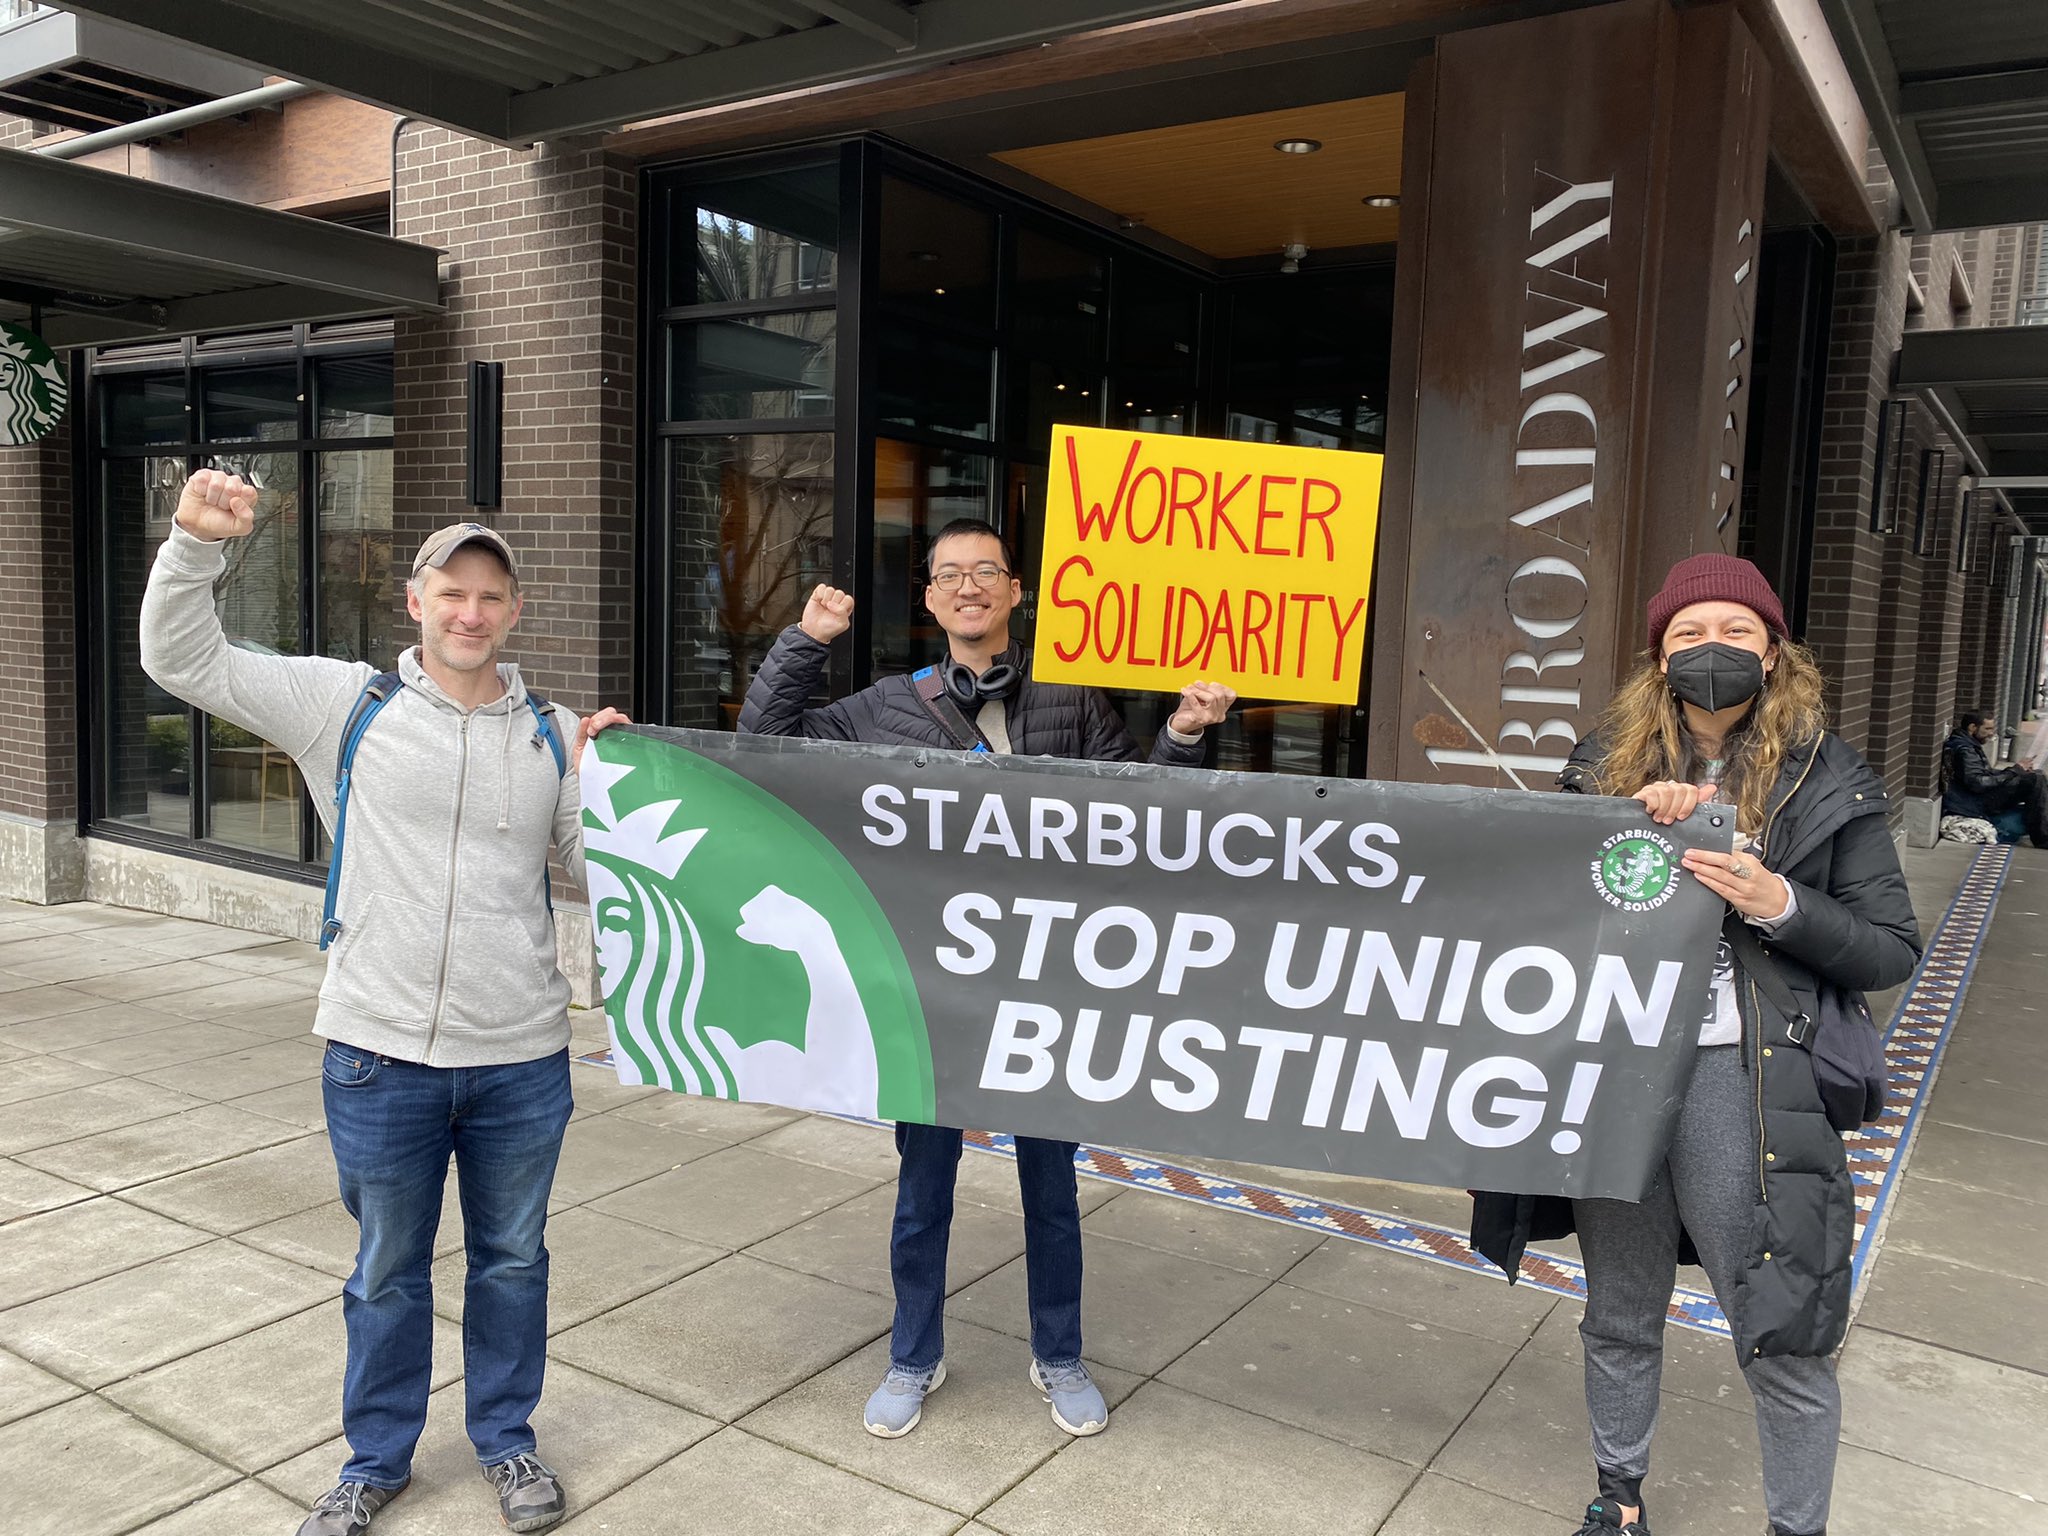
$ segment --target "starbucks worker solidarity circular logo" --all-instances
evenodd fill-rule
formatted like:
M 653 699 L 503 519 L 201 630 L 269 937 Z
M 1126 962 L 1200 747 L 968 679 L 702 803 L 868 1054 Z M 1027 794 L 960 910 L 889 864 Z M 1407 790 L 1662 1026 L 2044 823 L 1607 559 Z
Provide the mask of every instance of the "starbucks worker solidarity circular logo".
M 0 322 L 0 446 L 21 446 L 41 439 L 61 420 L 67 403 L 68 391 L 63 372 L 53 352 L 38 334 L 18 324 Z
M 1639 912 L 1656 910 L 1669 900 L 1676 890 L 1678 867 L 1674 845 L 1653 830 L 1639 827 L 1607 837 L 1591 867 L 1592 880 L 1601 897 L 1616 909 Z

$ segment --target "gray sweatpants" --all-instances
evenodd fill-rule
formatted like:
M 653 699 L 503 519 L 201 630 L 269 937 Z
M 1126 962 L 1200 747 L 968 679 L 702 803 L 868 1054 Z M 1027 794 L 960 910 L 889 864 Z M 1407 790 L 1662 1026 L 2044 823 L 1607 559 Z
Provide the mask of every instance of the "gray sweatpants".
M 1588 1302 L 1581 1330 L 1594 1453 L 1604 1495 L 1637 1504 L 1627 1493 L 1648 1473 L 1650 1446 L 1658 1415 L 1663 1334 L 1681 1226 L 1695 1244 L 1714 1292 L 1726 1308 L 1743 1271 L 1758 1188 L 1753 1091 L 1739 1046 L 1702 1048 L 1665 1166 L 1641 1204 L 1596 1199 L 1575 1202 L 1576 1225 L 1586 1270 Z M 1768 1514 L 1779 1531 L 1804 1536 L 1825 1530 L 1841 1420 L 1833 1358 L 1763 1357 L 1744 1362 L 1744 1375 L 1755 1401 Z

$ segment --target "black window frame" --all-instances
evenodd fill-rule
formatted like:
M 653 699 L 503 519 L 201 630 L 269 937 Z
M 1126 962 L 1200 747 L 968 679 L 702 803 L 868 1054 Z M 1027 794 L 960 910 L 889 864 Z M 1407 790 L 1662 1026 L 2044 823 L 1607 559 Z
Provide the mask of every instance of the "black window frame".
M 206 827 L 211 756 L 207 713 L 187 703 L 189 804 L 186 831 L 174 834 L 109 815 L 113 739 L 110 625 L 99 622 L 115 605 L 111 510 L 103 492 L 109 463 L 178 458 L 188 473 L 208 465 L 218 452 L 259 451 L 297 456 L 302 525 L 297 554 L 299 655 L 314 656 L 322 618 L 317 460 L 322 453 L 379 450 L 395 453 L 395 434 L 319 437 L 315 369 L 320 362 L 355 357 L 394 358 L 393 324 L 387 319 L 292 327 L 257 335 L 200 338 L 83 354 L 72 379 L 83 429 L 74 435 L 73 518 L 79 577 L 77 615 L 79 702 L 79 833 L 96 839 L 171 852 L 207 863 L 314 884 L 324 883 L 327 871 L 312 786 L 301 773 L 295 858 L 216 841 Z M 204 435 L 202 407 L 206 375 L 225 369 L 282 366 L 295 369 L 298 430 L 293 438 L 244 443 L 211 441 Z M 106 382 L 120 377 L 183 374 L 186 433 L 180 442 L 108 446 L 102 420 Z
M 1049 443 L 1020 437 L 1012 422 L 1018 341 L 1014 297 L 1019 232 L 1026 229 L 1102 256 L 1102 311 L 1087 386 L 1097 427 L 1116 420 L 1116 392 L 1133 365 L 1119 326 L 1118 299 L 1132 265 L 1186 283 L 1197 305 L 1185 432 L 1219 434 L 1230 406 L 1225 339 L 1234 295 L 1270 275 L 1186 261 L 879 136 L 863 135 L 785 148 L 642 167 L 640 429 L 636 466 L 637 546 L 642 552 L 635 589 L 633 697 L 637 719 L 669 725 L 678 681 L 672 596 L 676 567 L 668 443 L 690 433 L 834 432 L 833 584 L 858 595 L 849 640 L 831 648 L 823 687 L 836 698 L 873 682 L 877 520 L 875 514 L 877 443 L 886 438 L 920 449 L 978 457 L 988 464 L 985 516 L 1017 543 L 1028 595 L 1036 575 L 1036 537 L 1019 538 L 1045 511 L 1017 505 L 1031 473 L 1044 483 Z M 668 213 L 673 189 L 801 168 L 837 154 L 840 172 L 835 408 L 832 416 L 690 423 L 666 422 L 667 325 L 706 306 L 663 306 L 673 241 L 690 236 Z M 900 180 L 987 213 L 995 225 L 994 325 L 892 316 L 879 290 L 884 178 Z M 891 327 L 992 344 L 988 436 L 880 420 L 878 336 Z M 1365 713 L 1362 701 L 1325 744 L 1324 774 L 1364 773 Z M 1353 269 L 1392 290 L 1391 250 L 1318 271 L 1319 280 Z M 1120 704 L 1147 701 L 1130 723 L 1141 737 L 1165 696 L 1118 694 Z M 819 307 L 802 299 L 723 306 L 732 313 Z

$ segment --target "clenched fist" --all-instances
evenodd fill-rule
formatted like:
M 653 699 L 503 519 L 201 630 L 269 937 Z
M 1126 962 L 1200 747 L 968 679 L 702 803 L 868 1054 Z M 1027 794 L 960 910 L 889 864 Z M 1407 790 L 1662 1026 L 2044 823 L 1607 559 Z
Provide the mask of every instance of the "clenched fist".
M 1169 720 L 1169 727 L 1183 735 L 1199 735 L 1207 728 L 1221 723 L 1237 697 L 1236 692 L 1225 684 L 1197 681 L 1188 685 L 1182 692 L 1180 705 Z
M 238 475 L 216 470 L 199 470 L 189 478 L 181 494 L 173 519 L 190 534 L 209 543 L 248 535 L 253 529 L 258 492 Z
M 852 594 L 821 583 L 813 590 L 798 625 L 809 636 L 822 644 L 829 644 L 849 629 L 854 605 Z

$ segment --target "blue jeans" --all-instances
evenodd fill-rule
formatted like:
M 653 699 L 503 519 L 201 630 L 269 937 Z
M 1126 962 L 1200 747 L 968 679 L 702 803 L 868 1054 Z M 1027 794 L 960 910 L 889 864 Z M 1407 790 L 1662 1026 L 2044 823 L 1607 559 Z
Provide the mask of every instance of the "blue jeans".
M 962 1136 L 960 1130 L 899 1123 L 894 1130 L 901 1163 L 891 1245 L 891 1266 L 896 1302 L 891 1351 L 892 1365 L 909 1370 L 930 1371 L 943 1356 L 943 1311 L 950 1230 Z M 1016 1165 L 1025 1218 L 1027 1286 L 1033 1356 L 1046 1367 L 1079 1364 L 1081 1352 L 1082 1249 L 1073 1143 L 1018 1137 Z
M 546 1208 L 572 1100 L 567 1050 L 536 1061 L 476 1068 L 430 1068 L 331 1042 L 323 1060 L 324 1107 L 344 1205 L 361 1229 L 356 1267 L 343 1289 L 347 1353 L 342 1422 L 352 1453 L 340 1477 L 391 1489 L 405 1484 L 426 1418 L 432 1358 L 431 1264 L 449 1158 L 455 1157 L 468 1263 L 463 1328 L 468 1433 L 483 1465 L 536 1449 L 529 1418 L 543 1390 L 549 1257 L 543 1242 Z

